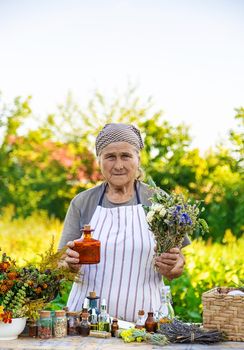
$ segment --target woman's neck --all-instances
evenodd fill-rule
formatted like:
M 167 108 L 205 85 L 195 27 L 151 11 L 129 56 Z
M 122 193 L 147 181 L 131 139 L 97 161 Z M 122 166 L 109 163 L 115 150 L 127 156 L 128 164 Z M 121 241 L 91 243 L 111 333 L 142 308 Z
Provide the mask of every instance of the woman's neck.
M 134 187 L 134 183 L 127 184 L 122 186 L 115 186 L 109 183 L 108 182 L 106 193 L 108 200 L 114 203 L 122 203 L 130 200 L 134 195 L 135 190 Z

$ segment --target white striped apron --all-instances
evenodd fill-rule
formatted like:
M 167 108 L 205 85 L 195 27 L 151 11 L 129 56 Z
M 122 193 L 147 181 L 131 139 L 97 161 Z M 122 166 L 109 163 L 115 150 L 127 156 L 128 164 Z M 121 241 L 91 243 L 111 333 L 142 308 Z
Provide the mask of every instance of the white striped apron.
M 144 210 L 141 204 L 138 192 L 136 187 L 136 192 L 138 203 L 137 205 L 114 207 L 116 208 L 106 208 L 102 207 L 102 200 L 105 192 L 104 192 L 94 213 L 90 223 L 91 227 L 95 229 L 93 238 L 101 240 L 101 259 L 99 264 L 93 265 L 84 265 L 80 268 L 83 274 L 81 283 L 74 283 L 68 299 L 67 305 L 70 311 L 80 311 L 85 298 L 91 291 L 95 291 L 101 300 L 106 298 L 108 312 L 111 316 L 128 321 L 135 321 L 137 318 L 138 310 L 144 309 L 145 313 L 158 310 L 160 306 L 161 300 L 160 290 L 163 282 L 160 274 L 154 271 L 153 264 L 153 258 L 155 242 L 152 233 L 149 231 Z

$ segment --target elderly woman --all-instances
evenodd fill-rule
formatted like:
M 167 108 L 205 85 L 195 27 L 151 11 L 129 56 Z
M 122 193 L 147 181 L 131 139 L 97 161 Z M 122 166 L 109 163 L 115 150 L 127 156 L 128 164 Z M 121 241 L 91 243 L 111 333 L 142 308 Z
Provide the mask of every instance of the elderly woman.
M 143 142 L 139 130 L 132 125 L 118 124 L 107 124 L 98 135 L 96 141 L 96 150 L 102 174 L 105 180 L 102 184 L 78 194 L 71 202 L 65 220 L 63 232 L 59 247 L 68 246 L 65 260 L 72 269 L 83 269 L 82 283 L 74 283 L 67 304 L 71 311 L 81 310 L 84 299 L 92 289 L 102 298 L 107 300 L 108 312 L 113 316 L 129 321 L 136 321 L 138 310 L 143 309 L 147 312 L 158 310 L 161 300 L 160 292 L 162 281 L 162 276 L 172 279 L 181 275 L 184 267 L 184 258 L 179 248 L 174 248 L 156 258 L 156 272 L 153 263 L 153 259 L 155 243 L 153 236 L 148 227 L 144 210 L 141 204 L 150 205 L 149 199 L 153 191 L 145 184 L 137 180 L 139 172 L 140 160 L 140 151 L 143 147 Z M 79 254 L 73 250 L 75 240 L 80 238 L 80 231 L 84 224 L 89 224 L 95 229 L 93 237 L 101 241 L 101 262 L 96 265 L 79 265 Z M 190 243 L 187 236 L 183 245 Z

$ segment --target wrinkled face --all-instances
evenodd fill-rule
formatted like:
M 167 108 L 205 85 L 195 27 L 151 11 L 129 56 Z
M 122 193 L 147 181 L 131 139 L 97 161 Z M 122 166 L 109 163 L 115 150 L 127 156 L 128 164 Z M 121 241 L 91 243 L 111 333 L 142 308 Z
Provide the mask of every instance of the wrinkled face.
M 116 142 L 110 144 L 104 148 L 101 152 L 99 156 L 99 164 L 103 175 L 106 181 L 111 184 L 115 186 L 123 186 L 130 183 L 133 184 L 136 178 L 140 161 L 138 152 L 134 146 L 126 142 Z

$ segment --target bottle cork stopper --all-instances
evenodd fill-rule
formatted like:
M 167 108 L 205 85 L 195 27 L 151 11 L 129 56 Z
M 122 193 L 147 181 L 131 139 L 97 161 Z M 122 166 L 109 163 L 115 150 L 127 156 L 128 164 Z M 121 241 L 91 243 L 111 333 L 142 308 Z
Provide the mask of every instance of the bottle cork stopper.
M 144 310 L 139 310 L 138 315 L 144 315 L 145 314 Z
M 88 231 L 92 230 L 91 229 L 91 226 L 89 225 L 84 225 L 83 230 Z
M 68 316 L 80 316 L 80 312 L 70 311 L 69 311 L 65 314 Z
M 96 298 L 96 291 L 93 291 L 89 292 L 90 299 L 91 298 Z
M 66 312 L 65 310 L 57 310 L 56 309 L 55 314 L 57 317 L 61 317 L 65 316 Z
M 51 316 L 51 312 L 47 310 L 44 310 L 40 311 L 40 317 L 45 317 L 43 318 L 47 317 L 50 317 Z

